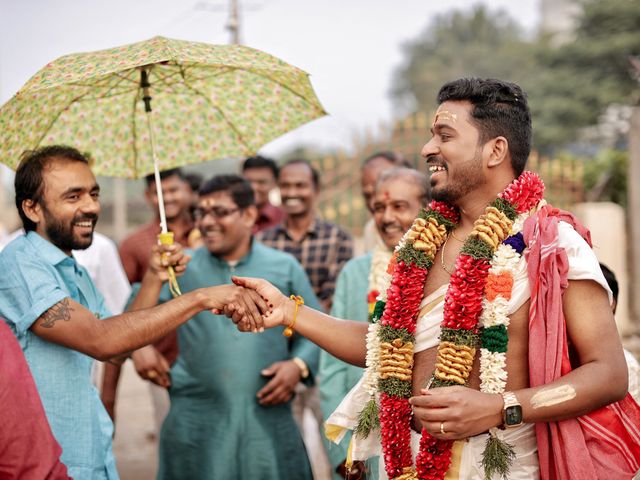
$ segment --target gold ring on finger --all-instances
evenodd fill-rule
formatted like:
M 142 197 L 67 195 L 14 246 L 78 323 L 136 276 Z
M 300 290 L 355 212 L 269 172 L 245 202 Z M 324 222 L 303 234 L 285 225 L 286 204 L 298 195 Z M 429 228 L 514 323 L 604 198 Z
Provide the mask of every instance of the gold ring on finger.
M 440 425 L 440 433 L 444 435 L 445 433 L 446 435 L 446 432 L 444 428 L 444 422 L 441 422 Z
M 150 370 L 149 372 L 148 370 L 147 376 L 152 379 L 157 377 L 157 372 L 154 370 Z

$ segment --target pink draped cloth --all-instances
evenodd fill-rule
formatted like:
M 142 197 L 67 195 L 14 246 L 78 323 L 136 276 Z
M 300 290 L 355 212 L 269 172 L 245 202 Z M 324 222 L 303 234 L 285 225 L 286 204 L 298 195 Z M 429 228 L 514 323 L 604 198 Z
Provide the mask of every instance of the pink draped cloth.
M 4 320 L 0 318 L 0 479 L 47 480 L 70 480 L 66 466 L 60 462 L 62 450 L 54 437 L 49 425 L 33 378 L 18 341 Z
M 623 400 L 601 408 L 581 417 L 557 422 L 541 422 L 536 424 L 541 479 L 578 479 L 583 480 L 631 478 L 640 468 L 640 408 L 628 393 Z M 525 222 L 523 234 L 529 251 L 526 253 L 531 294 L 529 325 L 529 367 L 530 383 L 532 387 L 548 384 L 571 371 L 568 350 L 565 320 L 562 307 L 562 295 L 567 286 L 569 265 L 566 253 L 558 244 L 558 221 L 564 221 L 572 225 L 591 247 L 589 232 L 570 213 L 546 206 Z

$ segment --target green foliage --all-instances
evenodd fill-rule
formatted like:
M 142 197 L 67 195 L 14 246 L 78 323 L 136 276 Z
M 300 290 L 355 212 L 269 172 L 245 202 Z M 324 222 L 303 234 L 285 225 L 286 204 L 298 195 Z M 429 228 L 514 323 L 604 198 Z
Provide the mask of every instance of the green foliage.
M 468 237 L 461 250 L 461 254 L 466 254 L 476 259 L 486 259 L 490 260 L 493 256 L 494 250 L 492 246 L 477 238 Z
M 465 76 L 496 77 L 511 80 L 521 79 L 524 75 L 516 74 L 531 69 L 531 59 L 521 54 L 526 45 L 516 24 L 503 12 L 489 12 L 484 6 L 477 6 L 468 14 L 458 11 L 436 17 L 418 38 L 404 47 L 407 62 L 396 74 L 395 88 L 392 93 L 401 105 L 410 110 L 418 110 L 428 112 L 435 110 L 437 92 L 444 83 L 453 79 Z
M 472 76 L 500 78 L 518 83 L 527 91 L 533 118 L 534 136 L 534 147 L 544 153 L 550 153 L 575 141 L 581 128 L 595 124 L 608 105 L 615 103 L 630 104 L 638 91 L 638 84 L 631 72 L 629 57 L 640 55 L 640 0 L 583 0 L 583 14 L 578 19 L 573 39 L 558 47 L 551 37 L 542 35 L 532 40 L 527 40 L 517 26 L 504 13 L 487 11 L 484 7 L 477 7 L 469 13 L 456 12 L 436 17 L 419 37 L 405 47 L 406 62 L 396 73 L 394 96 L 398 106 L 405 111 L 433 112 L 438 89 L 446 82 L 457 78 Z
M 471 347 L 476 348 L 479 343 L 479 334 L 475 333 L 472 331 L 462 329 L 458 329 L 442 328 L 441 333 L 439 339 L 441 341 L 445 341 L 454 343 L 458 345 L 462 345 Z
M 408 398 L 412 396 L 412 386 L 410 381 L 405 381 L 394 377 L 383 379 L 379 379 L 379 390 L 389 395 L 395 396 L 403 398 Z
M 415 337 L 411 334 L 404 328 L 396 329 L 388 325 L 380 325 L 378 332 L 378 336 L 381 342 L 386 342 L 390 343 L 397 338 L 401 339 L 403 343 L 409 343 L 407 342 L 415 343 Z
M 353 434 L 362 438 L 367 438 L 372 431 L 380 428 L 380 425 L 378 413 L 378 407 L 375 399 L 373 398 L 365 404 L 363 409 L 358 416 L 358 421 Z
M 626 208 L 627 202 L 627 177 L 629 156 L 627 151 L 613 150 L 606 150 L 599 153 L 595 158 L 585 161 L 584 166 L 584 185 L 588 201 L 608 201 L 616 203 Z
M 512 445 L 507 443 L 495 436 L 491 435 L 487 440 L 483 454 L 482 463 L 485 475 L 485 479 L 491 479 L 495 473 L 499 474 L 503 479 L 507 479 L 510 467 L 516 457 L 515 451 Z
M 398 251 L 397 259 L 407 264 L 413 263 L 418 267 L 424 269 L 429 269 L 433 263 L 433 259 L 429 257 L 426 253 L 414 249 L 412 245 L 407 244 L 402 248 Z
M 501 198 L 497 198 L 491 205 L 499 210 L 508 218 L 513 222 L 517 217 L 517 212 L 514 206 L 510 204 L 507 200 Z

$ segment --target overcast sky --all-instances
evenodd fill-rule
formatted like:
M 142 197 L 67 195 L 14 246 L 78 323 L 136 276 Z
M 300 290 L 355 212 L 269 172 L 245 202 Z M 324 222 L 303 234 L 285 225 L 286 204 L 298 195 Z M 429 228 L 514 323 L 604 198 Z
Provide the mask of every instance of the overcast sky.
M 308 72 L 319 97 L 330 116 L 310 123 L 265 146 L 262 151 L 273 156 L 297 144 L 310 143 L 327 147 L 350 148 L 354 136 L 393 118 L 392 104 L 388 94 L 395 70 L 402 62 L 401 44 L 422 32 L 433 17 L 452 9 L 469 9 L 477 3 L 487 4 L 491 10 L 503 9 L 528 31 L 534 31 L 539 19 L 539 0 L 346 0 L 242 0 L 242 40 L 244 44 L 270 53 Z M 0 0 L 0 102 L 4 103 L 38 70 L 48 62 L 64 54 L 101 49 L 143 40 L 157 35 L 211 43 L 228 43 L 230 34 L 224 28 L 228 18 L 228 0 Z

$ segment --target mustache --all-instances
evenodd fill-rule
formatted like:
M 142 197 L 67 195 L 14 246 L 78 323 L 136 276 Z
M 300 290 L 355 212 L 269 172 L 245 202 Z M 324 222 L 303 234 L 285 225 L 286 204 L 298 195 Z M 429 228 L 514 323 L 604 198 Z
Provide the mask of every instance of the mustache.
M 440 165 L 444 165 L 445 163 L 444 159 L 438 155 L 436 154 L 431 154 L 426 157 L 426 161 L 429 165 L 434 163 Z
M 98 215 L 96 214 L 82 214 L 77 216 L 73 218 L 73 223 L 85 221 L 90 221 L 94 223 L 95 224 L 96 223 L 98 219 Z

